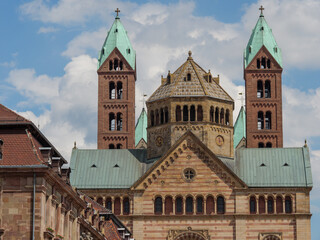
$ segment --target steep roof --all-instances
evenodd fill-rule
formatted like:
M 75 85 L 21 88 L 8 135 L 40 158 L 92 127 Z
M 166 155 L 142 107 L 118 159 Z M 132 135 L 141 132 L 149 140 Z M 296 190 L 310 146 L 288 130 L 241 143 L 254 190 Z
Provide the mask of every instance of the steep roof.
M 19 115 L 13 111 L 1 104 L 0 105 L 0 123 L 9 123 L 7 124 L 14 123 L 30 123 L 32 122 Z
M 135 129 L 135 143 L 136 145 L 141 141 L 139 140 L 144 139 L 145 142 L 147 142 L 147 115 L 145 109 L 143 108 L 141 113 L 138 119 Z
M 115 48 L 117 48 L 133 69 L 135 69 L 135 64 L 136 55 L 135 51 L 132 46 L 128 37 L 127 32 L 124 27 L 120 20 L 121 19 L 117 16 L 114 21 L 112 26 L 108 33 L 98 57 L 98 68 L 101 66 Z
M 148 100 L 148 102 L 165 98 L 170 97 L 202 96 L 206 96 L 219 99 L 233 102 L 233 100 L 226 92 L 222 87 L 213 80 L 210 82 L 205 78 L 210 76 L 210 72 L 208 73 L 204 70 L 195 62 L 191 56 L 191 52 L 189 52 L 189 56 L 186 62 L 181 65 L 173 74 L 169 74 L 170 78 L 169 82 L 167 77 L 167 82 L 162 84 L 151 96 Z M 189 82 L 186 75 L 191 74 L 191 79 Z
M 273 57 L 282 68 L 282 61 L 281 50 L 278 46 L 270 28 L 269 27 L 263 15 L 261 14 L 253 30 L 250 38 L 246 48 L 244 52 L 244 68 L 246 68 L 262 47 L 263 46 L 267 47 L 266 48 Z
M 312 187 L 312 176 L 311 171 L 309 151 L 308 147 L 303 147 L 301 148 L 241 148 L 237 150 L 236 156 L 235 173 L 250 187 Z
M 70 179 L 71 185 L 80 189 L 90 189 L 95 188 L 99 189 L 104 188 L 128 188 L 152 165 L 153 161 L 147 161 L 147 153 L 145 149 L 114 149 L 96 150 L 92 149 L 88 150 L 77 149 L 73 149 L 70 164 L 71 172 Z
M 236 148 L 241 140 L 244 138 L 246 138 L 246 115 L 244 107 L 242 106 L 240 110 L 234 126 L 234 148 Z

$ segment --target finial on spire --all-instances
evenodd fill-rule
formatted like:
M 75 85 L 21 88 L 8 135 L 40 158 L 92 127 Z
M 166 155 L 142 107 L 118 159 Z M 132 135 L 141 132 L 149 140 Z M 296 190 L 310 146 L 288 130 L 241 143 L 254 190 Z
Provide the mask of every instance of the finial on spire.
M 307 140 L 305 138 L 305 142 L 304 147 L 305 147 L 309 146 L 307 144 Z
M 76 141 L 74 141 L 74 145 L 73 149 L 77 149 L 76 145 Z
M 244 99 L 243 92 L 239 92 L 238 94 L 239 94 L 241 102 L 241 107 L 245 106 L 244 105 Z
M 260 16 L 265 16 L 263 14 L 263 10 L 266 8 L 263 8 L 262 4 L 261 7 L 259 9 L 261 12 Z
M 119 18 L 119 13 L 120 11 L 118 7 L 115 11 L 117 14 L 116 18 Z
M 189 50 L 188 53 L 189 56 L 188 59 L 192 59 L 192 56 L 191 58 L 192 54 L 191 50 Z

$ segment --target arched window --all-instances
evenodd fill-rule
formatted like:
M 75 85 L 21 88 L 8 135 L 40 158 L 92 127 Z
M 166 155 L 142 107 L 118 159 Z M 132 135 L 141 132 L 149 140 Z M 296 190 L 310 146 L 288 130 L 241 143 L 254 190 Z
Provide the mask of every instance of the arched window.
M 183 107 L 183 121 L 188 121 L 188 107 L 189 106 L 185 105 Z
M 220 214 L 224 214 L 225 212 L 225 202 L 223 197 L 221 196 L 220 195 L 217 199 L 217 213 Z
M 192 214 L 193 212 L 193 198 L 190 196 L 186 198 L 186 214 Z
M 115 149 L 115 145 L 113 144 L 109 144 L 109 149 Z
M 250 213 L 252 214 L 256 214 L 256 198 L 253 196 L 251 196 L 250 199 Z
M 178 106 L 176 106 L 176 122 L 182 121 L 181 120 L 181 108 L 178 104 Z
M 272 143 L 271 142 L 267 142 L 266 144 L 266 148 L 272 148 Z
M 265 198 L 262 196 L 260 196 L 259 199 L 259 213 L 261 214 L 265 213 Z
M 122 149 L 122 144 L 117 144 L 117 149 Z
M 164 122 L 164 112 L 163 108 L 160 108 L 160 124 L 163 124 Z
M 151 126 L 154 126 L 154 112 L 152 109 L 150 115 L 151 122 Z
M 264 129 L 264 115 L 262 111 L 259 111 L 258 114 L 258 130 Z
M 123 86 L 122 82 L 118 81 L 120 82 L 117 82 L 117 99 L 122 99 L 123 95 Z
M 159 119 L 160 121 L 159 117 L 159 113 L 158 109 L 155 111 L 156 115 L 156 125 L 159 125 Z
M 206 214 L 210 214 L 215 212 L 214 199 L 212 196 L 208 196 L 206 200 Z
M 122 113 L 117 113 L 117 131 L 122 131 Z
M 123 70 L 123 62 L 121 60 L 119 66 L 120 70 Z
M 257 83 L 257 98 L 263 98 L 263 82 L 260 80 L 258 80 Z
M 265 128 L 267 129 L 271 129 L 272 127 L 271 123 L 271 119 L 272 115 L 270 111 L 268 111 L 266 112 L 265 123 Z
M 222 108 L 220 112 L 220 124 L 224 124 L 224 109 Z
M 269 58 L 267 61 L 267 68 L 270 69 L 271 67 L 271 62 Z
M 168 215 L 171 213 L 173 213 L 173 202 L 172 197 L 168 196 L 165 198 L 165 214 Z
M 106 200 L 106 208 L 112 211 L 112 200 L 109 196 Z
M 190 121 L 195 121 L 195 107 L 193 104 L 190 108 Z
M 271 98 L 271 84 L 270 80 L 266 80 L 265 83 L 265 98 Z
M 276 201 L 276 212 L 279 213 L 283 213 L 283 200 L 281 196 L 277 196 Z
M 262 57 L 261 66 L 262 69 L 265 69 L 266 67 L 266 58 L 264 57 Z
M 103 198 L 102 197 L 98 197 L 97 199 L 97 203 L 101 205 L 102 207 L 103 205 Z
M 118 70 L 119 68 L 118 63 L 118 59 L 115 59 L 114 62 L 114 70 Z
M 118 197 L 116 197 L 114 201 L 114 214 L 116 215 L 120 215 L 121 211 L 121 205 L 120 198 Z
M 260 63 L 260 59 L 257 59 L 257 69 L 260 69 L 261 65 Z
M 290 196 L 286 196 L 285 199 L 285 213 L 292 213 L 292 201 Z
M 111 71 L 113 68 L 113 63 L 111 59 L 109 62 L 109 70 Z
M 270 196 L 269 195 L 267 205 L 269 215 L 270 214 L 274 213 L 274 199 Z
M 3 141 L 4 140 L 0 139 L 0 160 L 2 160 L 3 156 L 2 149 L 3 145 Z
M 165 107 L 164 112 L 165 113 L 164 116 L 164 122 L 167 123 L 169 122 L 169 118 L 168 107 Z
M 176 209 L 176 214 L 182 214 L 183 212 L 183 201 L 182 197 L 177 197 L 175 201 Z
M 210 121 L 213 122 L 214 122 L 214 108 L 212 105 L 210 108 Z
M 215 114 L 215 123 L 219 123 L 219 109 L 220 108 L 216 107 Z
M 201 105 L 198 105 L 197 112 L 197 121 L 203 121 L 203 110 Z
M 109 99 L 115 99 L 116 97 L 115 83 L 114 82 L 110 82 L 109 85 Z
M 187 81 L 191 81 L 191 74 L 189 72 L 187 75 Z
M 225 123 L 226 125 L 230 125 L 230 112 L 228 108 L 226 111 L 226 119 Z
M 115 114 L 113 113 L 109 113 L 109 129 L 110 131 L 114 131 L 116 128 L 116 123 Z
M 170 84 L 171 82 L 171 77 L 169 73 L 168 72 L 167 79 L 167 84 Z
M 162 212 L 162 198 L 160 197 L 156 197 L 155 199 L 154 206 L 154 210 L 155 214 L 160 214 L 161 216 Z
M 281 239 L 277 236 L 273 235 L 269 235 L 265 237 L 264 236 L 263 240 L 279 240 Z
M 125 197 L 123 200 L 123 215 L 128 215 L 130 212 L 130 202 L 128 197 Z
M 258 144 L 258 148 L 264 148 L 264 143 L 263 142 L 259 142 Z
M 198 196 L 196 200 L 196 204 L 197 208 L 196 210 L 197 214 L 203 214 L 203 198 L 202 196 Z

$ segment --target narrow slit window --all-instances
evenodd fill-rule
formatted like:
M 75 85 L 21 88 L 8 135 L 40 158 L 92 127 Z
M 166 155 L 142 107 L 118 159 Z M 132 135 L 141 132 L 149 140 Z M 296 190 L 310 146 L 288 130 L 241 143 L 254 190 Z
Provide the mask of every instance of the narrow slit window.
M 259 111 L 258 114 L 258 130 L 260 130 L 264 129 L 264 115 L 262 111 Z
M 178 106 L 176 106 L 176 122 L 182 121 L 181 120 L 181 108 L 178 104 Z
M 190 108 L 190 121 L 195 121 L 195 107 L 193 104 Z
M 117 99 L 122 99 L 123 95 L 123 86 L 122 82 L 117 82 Z
M 185 105 L 183 107 L 183 121 L 188 121 L 189 120 L 188 117 L 188 107 L 189 106 Z

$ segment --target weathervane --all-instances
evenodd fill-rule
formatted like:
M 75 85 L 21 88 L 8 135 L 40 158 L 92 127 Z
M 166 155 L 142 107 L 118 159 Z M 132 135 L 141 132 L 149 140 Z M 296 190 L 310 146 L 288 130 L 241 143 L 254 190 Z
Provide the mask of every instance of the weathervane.
M 262 4 L 261 7 L 259 9 L 261 12 L 260 16 L 263 16 L 263 10 L 266 8 L 263 8 Z

